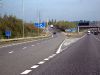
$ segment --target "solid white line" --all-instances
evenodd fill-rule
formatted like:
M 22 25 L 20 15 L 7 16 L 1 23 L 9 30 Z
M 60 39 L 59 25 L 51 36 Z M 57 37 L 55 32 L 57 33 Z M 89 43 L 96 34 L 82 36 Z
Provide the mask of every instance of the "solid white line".
M 23 72 L 19 74 L 27 74 L 31 72 L 33 70 L 26 70 Z
M 45 63 L 45 61 L 42 61 L 38 63 L 40 65 Z
M 56 54 L 60 54 L 58 53 L 62 52 L 61 46 L 62 47 L 66 40 L 66 38 L 61 44 L 58 49 L 56 53 Z M 85 37 L 87 35 L 85 35 L 83 36 L 77 40 L 73 42 L 71 42 L 67 45 L 71 45 L 70 44 L 75 42 Z
M 86 34 L 80 38 L 79 39 L 85 38 L 84 37 L 88 34 Z
M 35 68 L 39 67 L 39 65 L 35 65 L 30 68 L 36 69 Z
M 61 48 L 63 44 L 65 41 L 66 40 L 64 40 L 59 47 L 56 53 L 57 54 L 59 54 L 61 52 Z
M 9 52 L 10 54 L 14 52 L 15 51 L 11 51 Z

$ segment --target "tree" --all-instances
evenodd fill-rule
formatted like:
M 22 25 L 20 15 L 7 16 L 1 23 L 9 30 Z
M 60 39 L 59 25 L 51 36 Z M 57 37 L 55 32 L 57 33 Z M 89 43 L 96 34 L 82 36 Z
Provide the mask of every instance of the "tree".
M 64 21 L 58 21 L 60 22 L 56 22 L 54 25 L 59 29 L 63 31 L 65 31 L 65 29 L 76 28 L 76 24 L 72 22 Z

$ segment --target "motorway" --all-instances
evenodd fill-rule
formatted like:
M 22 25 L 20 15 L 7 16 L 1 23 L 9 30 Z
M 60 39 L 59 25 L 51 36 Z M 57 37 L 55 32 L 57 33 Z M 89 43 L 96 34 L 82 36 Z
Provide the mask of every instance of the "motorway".
M 31 69 L 32 71 L 28 74 L 26 75 L 100 75 L 100 40 L 96 38 L 98 37 L 97 36 L 90 34 L 91 35 L 87 35 L 82 38 L 76 42 L 72 44 L 68 47 L 62 52 L 58 54 L 54 55 L 56 56 L 54 57 L 50 60 L 39 66 L 38 68 L 34 69 L 35 68 Z M 100 36 L 100 35 L 98 36 L 99 38 Z
M 53 36 L 55 37 L 51 37 L 47 39 L 41 40 L 43 39 L 36 41 L 32 41 L 25 43 L 9 46 L 5 46 L 1 48 L 0 49 L 0 75 L 20 75 L 21 73 L 27 69 L 28 69 L 39 62 L 53 54 L 54 54 L 59 46 L 65 38 L 66 37 L 62 34 L 58 34 L 60 33 L 57 34 Z
M 100 75 L 100 41 L 98 37 L 100 37 L 100 35 L 95 35 L 97 36 L 90 34 L 91 35 L 86 35 L 82 38 L 78 40 L 78 41 L 71 44 L 65 48 L 64 49 L 61 53 L 56 53 L 57 50 L 59 46 L 65 38 L 66 37 L 62 34 L 57 34 L 53 37 L 51 37 L 47 39 L 42 40 L 34 41 L 29 42 L 16 45 L 8 46 L 7 46 L 0 48 L 0 75 Z

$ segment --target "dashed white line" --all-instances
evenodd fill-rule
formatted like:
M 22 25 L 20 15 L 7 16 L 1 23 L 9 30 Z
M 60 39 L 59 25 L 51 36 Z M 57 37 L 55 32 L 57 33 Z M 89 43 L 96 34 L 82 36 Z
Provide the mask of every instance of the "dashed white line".
M 55 56 L 56 56 L 56 54 L 52 54 L 52 55 L 47 58 L 46 58 L 42 61 L 39 62 L 38 65 L 35 65 L 31 67 L 31 69 L 35 69 L 39 67 L 39 66 L 43 64 L 47 61 Z M 23 72 L 19 74 L 21 74 L 25 75 L 31 72 L 33 70 L 26 70 Z
M 99 41 L 100 41 L 100 39 L 96 37 L 93 35 L 93 37 Z
M 8 45 L 6 46 L 1 46 L 3 47 L 7 47 L 12 45 Z
M 49 56 L 49 58 L 53 58 L 53 56 Z
M 57 55 L 55 54 L 52 55 L 53 57 Z
M 46 61 L 50 59 L 48 58 L 43 59 Z
M 45 63 L 45 61 L 42 61 L 38 63 L 40 65 Z
M 34 41 L 30 41 L 19 43 L 12 44 L 0 47 L 1 48 L 12 46 L 17 45 L 23 44 L 31 42 L 37 41 L 39 40 L 32 40 Z
M 35 65 L 30 68 L 36 69 L 35 68 L 39 67 L 39 65 Z
M 49 56 L 49 58 L 53 58 L 56 54 L 51 54 L 53 55 Z
M 28 47 L 23 47 L 23 49 L 26 49 Z
M 53 39 L 53 34 L 52 37 Z
M 100 39 L 99 39 L 95 37 L 99 42 L 100 40 Z
M 10 54 L 14 52 L 15 51 L 11 51 L 9 52 Z
M 34 46 L 36 45 L 32 45 L 30 46 Z
M 25 71 L 20 74 L 23 74 L 24 75 L 29 73 L 33 70 L 25 70 Z

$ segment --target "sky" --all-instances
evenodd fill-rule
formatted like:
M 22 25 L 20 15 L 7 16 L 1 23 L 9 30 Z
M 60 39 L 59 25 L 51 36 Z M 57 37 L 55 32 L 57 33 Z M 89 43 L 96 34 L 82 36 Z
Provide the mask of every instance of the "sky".
M 98 20 L 96 21 L 100 21 L 100 0 L 0 0 L 0 4 L 3 4 L 1 5 L 0 6 L 0 14 L 2 15 L 6 14 L 10 15 L 14 15 L 18 17 L 19 18 L 23 19 L 23 17 L 25 21 L 30 22 L 37 22 L 39 19 L 40 17 L 41 21 L 45 21 L 51 19 L 61 20 L 70 21 L 88 20 L 94 21 Z M 23 15 L 22 4 L 24 4 L 24 18 Z

